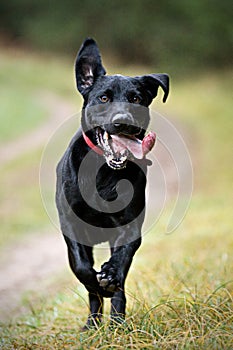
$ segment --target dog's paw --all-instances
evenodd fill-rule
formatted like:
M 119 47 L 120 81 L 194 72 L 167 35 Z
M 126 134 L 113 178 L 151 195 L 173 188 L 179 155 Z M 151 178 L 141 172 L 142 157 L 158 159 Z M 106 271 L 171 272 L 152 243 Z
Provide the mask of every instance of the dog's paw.
M 113 292 L 121 290 L 120 289 L 120 279 L 117 274 L 117 270 L 113 267 L 112 267 L 110 263 L 105 263 L 101 266 L 101 270 L 96 276 L 97 280 L 100 286 L 101 287 L 105 290 L 109 292 Z

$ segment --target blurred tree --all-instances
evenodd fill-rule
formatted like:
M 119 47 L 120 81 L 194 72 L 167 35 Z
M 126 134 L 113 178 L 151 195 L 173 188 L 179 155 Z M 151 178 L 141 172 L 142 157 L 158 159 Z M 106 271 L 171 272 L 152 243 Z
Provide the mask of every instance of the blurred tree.
M 154 0 L 120 0 L 116 1 L 98 0 L 87 0 L 83 1 L 75 0 L 40 0 L 39 2 L 30 0 L 1 0 L 0 7 L 0 25 L 1 35 L 17 43 L 22 43 L 41 49 L 71 53 L 75 53 L 83 39 L 88 36 L 94 36 L 102 48 L 119 57 L 124 62 L 134 62 L 158 66 L 162 68 L 171 66 L 179 72 L 195 68 L 218 67 L 231 65 L 233 31 L 232 26 L 232 2 L 228 0 L 192 0 L 188 2 L 184 0 L 166 0 L 160 1 Z

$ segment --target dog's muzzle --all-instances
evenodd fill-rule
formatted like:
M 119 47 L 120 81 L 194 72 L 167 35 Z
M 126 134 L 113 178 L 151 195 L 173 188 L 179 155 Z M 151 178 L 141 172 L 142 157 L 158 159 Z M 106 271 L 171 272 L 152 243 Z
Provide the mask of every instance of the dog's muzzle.
M 119 170 L 125 168 L 128 160 L 139 159 L 143 159 L 148 152 L 152 149 L 154 145 L 156 140 L 156 136 L 154 132 L 151 132 L 145 136 L 143 140 L 138 139 L 136 134 L 132 135 L 121 133 L 117 134 L 116 132 L 112 134 L 103 129 L 99 127 L 96 130 L 96 138 L 98 146 L 103 149 L 103 154 L 109 167 L 115 170 Z

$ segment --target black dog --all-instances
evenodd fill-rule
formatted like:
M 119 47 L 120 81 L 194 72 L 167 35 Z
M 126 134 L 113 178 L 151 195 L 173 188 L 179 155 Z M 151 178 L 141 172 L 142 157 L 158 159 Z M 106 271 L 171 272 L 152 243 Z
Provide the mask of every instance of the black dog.
M 57 167 L 57 186 L 56 201 L 59 214 L 61 227 L 68 249 L 69 262 L 72 270 L 80 282 L 84 284 L 89 293 L 90 311 L 86 327 L 97 324 L 101 319 L 103 308 L 103 297 L 111 297 L 111 319 L 119 321 L 124 320 L 126 301 L 124 290 L 125 280 L 134 255 L 141 242 L 141 229 L 144 218 L 145 206 L 145 192 L 147 167 L 150 162 L 144 157 L 154 145 L 155 137 L 153 133 L 145 134 L 149 121 L 149 112 L 147 108 L 157 94 L 159 86 L 164 90 L 164 103 L 169 93 L 169 77 L 165 74 L 153 74 L 136 77 L 130 77 L 118 75 L 105 76 L 106 72 L 102 65 L 98 47 L 93 39 L 86 39 L 78 54 L 76 62 L 76 77 L 77 87 L 84 99 L 81 122 L 81 127 L 77 132 Z M 92 252 L 94 245 L 108 240 L 111 251 L 111 258 L 101 266 L 101 271 L 97 273 L 93 268 L 94 262 Z

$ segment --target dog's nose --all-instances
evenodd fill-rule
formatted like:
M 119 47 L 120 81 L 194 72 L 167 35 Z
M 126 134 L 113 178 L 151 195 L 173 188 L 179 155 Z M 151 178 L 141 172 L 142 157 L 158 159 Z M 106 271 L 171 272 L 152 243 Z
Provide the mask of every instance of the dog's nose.
M 118 113 L 112 118 L 112 122 L 116 128 L 117 127 L 118 127 L 123 124 L 132 125 L 133 123 L 133 116 L 132 118 L 131 114 L 127 113 Z

